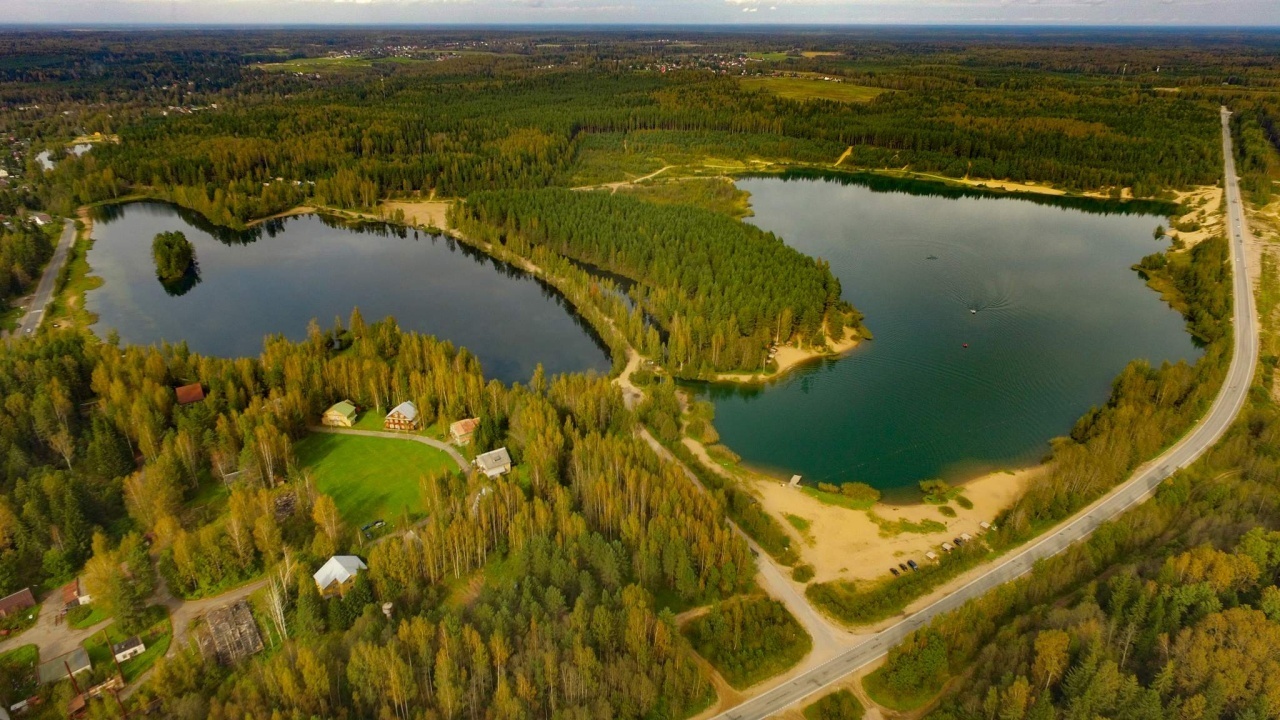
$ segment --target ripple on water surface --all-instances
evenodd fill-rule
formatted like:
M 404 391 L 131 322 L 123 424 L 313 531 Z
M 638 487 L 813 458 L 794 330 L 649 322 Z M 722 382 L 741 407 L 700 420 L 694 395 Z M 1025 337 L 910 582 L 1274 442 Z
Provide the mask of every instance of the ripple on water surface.
M 1180 318 L 1130 269 L 1141 257 L 1166 247 L 1152 240 L 1151 229 L 1162 219 L 1154 215 L 1092 212 L 1011 198 L 938 196 L 875 191 L 855 183 L 767 178 L 739 182 L 751 195 L 755 222 L 803 252 L 827 260 L 842 283 L 845 298 L 863 312 L 875 338 L 839 361 L 823 361 L 761 389 L 704 388 L 716 404 L 716 425 L 724 442 L 754 466 L 827 482 L 862 481 L 890 491 L 931 477 L 962 479 L 978 472 L 1036 462 L 1048 450 L 1047 440 L 1065 433 L 1090 406 L 1106 401 L 1112 380 L 1131 359 L 1194 361 L 1199 355 Z

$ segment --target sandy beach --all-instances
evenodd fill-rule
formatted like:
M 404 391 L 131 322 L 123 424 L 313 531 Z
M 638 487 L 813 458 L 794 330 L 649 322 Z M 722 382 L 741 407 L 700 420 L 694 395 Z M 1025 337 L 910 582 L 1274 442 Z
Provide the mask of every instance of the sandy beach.
M 718 382 L 736 382 L 740 383 L 763 382 L 779 378 L 795 368 L 819 359 L 840 356 L 855 348 L 862 339 L 855 330 L 846 328 L 844 337 L 840 342 L 833 344 L 829 343 L 826 349 L 804 349 L 790 345 L 780 345 L 774 358 L 777 368 L 774 373 L 719 373 L 711 379 Z
M 950 503 L 957 515 L 954 519 L 943 516 L 936 505 L 923 504 L 897 505 L 881 502 L 871 508 L 876 515 L 889 520 L 905 519 L 915 523 L 927 519 L 945 523 L 947 531 L 933 534 L 902 533 L 891 537 L 882 537 L 879 527 L 865 512 L 829 505 L 775 480 L 754 476 L 749 480 L 751 488 L 793 538 L 804 560 L 815 567 L 815 581 L 874 579 L 887 576 L 890 568 L 911 558 L 923 563 L 926 551 L 940 552 L 937 545 L 962 533 L 978 535 L 981 521 L 990 522 L 1020 494 L 1030 479 L 1043 471 L 1042 465 L 1010 472 L 1001 471 L 978 477 L 964 484 L 963 495 L 973 503 L 972 510 Z M 784 512 L 807 520 L 812 524 L 803 535 L 786 520 Z

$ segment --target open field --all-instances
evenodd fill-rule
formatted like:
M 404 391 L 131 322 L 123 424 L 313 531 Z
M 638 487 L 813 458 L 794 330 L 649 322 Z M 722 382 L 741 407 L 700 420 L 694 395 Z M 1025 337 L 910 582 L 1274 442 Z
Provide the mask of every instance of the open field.
M 867 102 L 882 93 L 882 89 L 856 85 L 848 83 L 816 79 L 785 77 L 762 77 L 758 78 L 745 78 L 739 81 L 745 88 L 753 90 L 766 90 L 782 97 L 795 100 L 810 100 L 817 99 L 841 102 Z
M 278 63 L 260 64 L 255 67 L 270 72 L 338 72 L 369 68 L 372 67 L 372 60 L 358 57 L 314 57 L 312 58 L 299 58 Z
M 434 473 L 456 469 L 453 462 L 445 453 L 419 443 L 380 438 L 335 434 L 313 434 L 296 445 L 296 455 L 300 466 L 313 473 L 318 490 L 332 497 L 346 522 L 361 525 L 379 519 L 396 520 L 406 515 L 412 518 L 421 512 L 418 478 Z
M 146 608 L 147 629 L 138 634 L 145 646 L 145 651 L 139 655 L 121 663 L 120 668 L 126 683 L 134 681 L 153 666 L 155 662 L 167 652 L 173 637 L 172 627 L 167 609 L 159 604 Z M 124 641 L 132 636 L 120 630 L 116 622 L 105 629 L 104 633 L 96 633 L 85 640 L 83 644 L 95 669 L 110 667 L 113 661 L 110 645 Z

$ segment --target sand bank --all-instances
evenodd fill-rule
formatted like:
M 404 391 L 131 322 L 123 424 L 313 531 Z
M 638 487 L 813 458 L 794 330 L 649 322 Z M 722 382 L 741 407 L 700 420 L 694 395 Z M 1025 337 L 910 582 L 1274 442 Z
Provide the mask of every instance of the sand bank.
M 844 338 L 838 343 L 828 343 L 825 348 L 813 348 L 805 349 L 790 345 L 780 345 L 774 358 L 776 369 L 773 373 L 758 372 L 750 373 L 719 373 L 711 379 L 717 382 L 733 382 L 744 383 L 763 382 L 781 377 L 791 370 L 819 359 L 837 357 L 854 349 L 861 342 L 861 337 L 856 331 L 846 328 Z
M 882 578 L 889 575 L 889 569 L 912 558 L 922 563 L 926 551 L 940 552 L 937 545 L 962 533 L 978 535 L 981 521 L 990 522 L 1013 502 L 1031 478 L 1044 471 L 1041 466 L 1010 472 L 996 472 L 976 478 L 964 484 L 962 494 L 973 503 L 972 510 L 950 503 L 957 515 L 954 519 L 943 516 L 936 505 L 922 504 L 899 505 L 879 502 L 871 510 L 884 519 L 918 522 L 926 519 L 944 523 L 947 531 L 930 534 L 903 533 L 890 537 L 882 536 L 879 527 L 865 512 L 829 505 L 775 480 L 751 475 L 747 481 L 766 509 L 772 513 L 793 537 L 804 561 L 815 567 L 815 582 Z M 803 535 L 785 518 L 784 513 L 800 517 L 812 523 Z

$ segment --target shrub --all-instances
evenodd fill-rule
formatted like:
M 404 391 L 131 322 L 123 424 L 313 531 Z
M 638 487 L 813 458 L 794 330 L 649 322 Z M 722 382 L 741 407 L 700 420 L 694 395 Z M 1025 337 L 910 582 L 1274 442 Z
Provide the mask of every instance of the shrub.
M 709 613 L 691 622 L 685 632 L 698 653 L 714 665 L 735 688 L 745 688 L 794 666 L 808 653 L 813 641 L 781 602 L 762 596 L 739 596 L 714 605 Z
M 845 688 L 829 694 L 806 707 L 803 712 L 804 716 L 807 720 L 860 720 L 864 716 L 865 710 L 854 694 Z
M 792 578 L 797 582 L 806 583 L 814 577 L 815 573 L 815 568 L 809 564 L 802 564 L 795 567 L 792 572 Z

